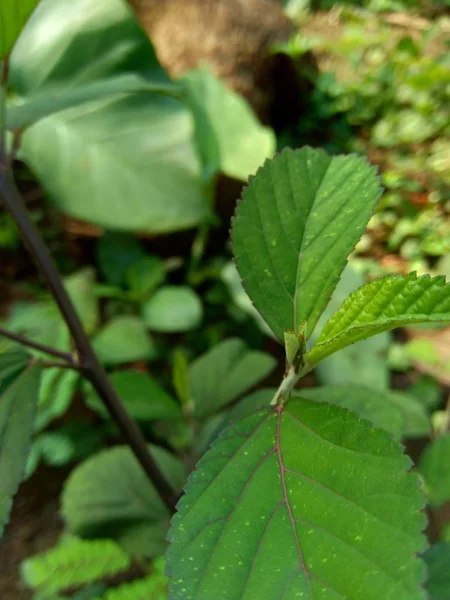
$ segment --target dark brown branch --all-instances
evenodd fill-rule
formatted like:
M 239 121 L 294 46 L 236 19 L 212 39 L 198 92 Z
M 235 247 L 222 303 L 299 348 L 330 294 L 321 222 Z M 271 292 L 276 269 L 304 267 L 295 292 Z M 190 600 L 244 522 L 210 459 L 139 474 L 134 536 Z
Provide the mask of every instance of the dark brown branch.
M 174 491 L 148 450 L 147 443 L 135 421 L 129 416 L 96 356 L 63 284 L 61 278 L 42 238 L 33 223 L 30 219 L 22 198 L 18 191 L 7 163 L 7 157 L 3 155 L 0 159 L 0 195 L 3 199 L 6 208 L 16 223 L 29 250 L 46 281 L 70 331 L 77 350 L 81 365 L 85 369 L 85 374 L 102 400 L 123 437 L 130 447 L 147 475 L 157 490 L 161 498 L 170 511 L 174 510 L 176 499 Z
M 25 346 L 32 348 L 65 361 L 72 366 L 78 366 L 74 358 L 70 353 L 61 351 L 49 346 L 34 341 L 22 335 L 10 331 L 0 326 L 0 337 L 5 337 Z

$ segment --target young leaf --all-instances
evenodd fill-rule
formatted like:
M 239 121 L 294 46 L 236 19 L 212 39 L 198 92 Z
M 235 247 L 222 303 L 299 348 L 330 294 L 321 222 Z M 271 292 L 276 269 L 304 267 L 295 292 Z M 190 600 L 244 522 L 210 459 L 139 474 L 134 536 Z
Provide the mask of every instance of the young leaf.
M 39 2 L 39 0 L 2 0 L 0 6 L 0 61 L 9 54 L 24 25 Z
M 23 371 L 0 398 L 0 537 L 8 519 L 12 504 L 12 499 L 18 487 L 24 476 L 28 451 L 31 444 L 31 437 L 39 389 L 39 383 L 41 368 L 38 362 Z
M 147 326 L 154 331 L 167 332 L 182 332 L 194 329 L 200 325 L 203 315 L 203 308 L 201 300 L 197 294 L 190 288 L 185 286 L 164 286 L 156 291 L 154 295 L 147 301 L 143 308 L 143 318 Z
M 436 543 L 423 555 L 428 569 L 428 579 L 426 583 L 426 588 L 429 594 L 429 600 L 448 600 L 450 587 L 450 543 Z
M 423 501 L 417 476 L 407 472 L 411 462 L 386 432 L 372 428 L 369 423 L 340 407 L 296 399 L 275 410 L 264 409 L 226 428 L 191 476 L 168 535 L 172 543 L 167 552 L 167 573 L 171 577 L 169 597 L 173 600 L 208 600 L 225 597 L 229 600 L 289 600 L 295 598 L 337 600 L 341 598 L 425 600 L 420 585 L 424 576 L 424 567 L 416 555 L 427 543 L 421 533 L 425 520 L 421 512 Z
M 54 592 L 91 583 L 98 579 L 109 577 L 128 569 L 131 563 L 130 557 L 112 540 L 83 540 L 75 538 L 69 538 L 46 552 L 25 560 L 21 566 L 22 579 L 31 588 L 43 589 L 47 592 Z
M 322 151 L 307 147 L 297 151 L 287 150 L 266 163 L 249 182 L 238 205 L 232 229 L 233 243 L 237 266 L 248 294 L 279 340 L 283 342 L 283 330 L 296 330 L 306 322 L 306 337 L 310 336 L 333 291 L 350 253 L 364 230 L 381 192 L 375 170 L 363 159 L 355 155 L 332 157 Z
M 129 315 L 114 317 L 100 330 L 93 340 L 94 348 L 100 359 L 107 364 L 119 364 L 136 361 L 152 359 L 155 356 L 156 350 L 152 339 L 147 332 L 144 322 L 137 317 Z
M 137 420 L 146 421 L 180 418 L 181 414 L 179 406 L 175 401 L 150 375 L 132 370 L 114 372 L 109 378 L 130 415 Z M 104 417 L 109 418 L 109 414 L 93 388 L 90 385 L 87 398 L 87 404 Z
M 146 577 L 111 589 L 103 596 L 103 600 L 167 600 L 167 579 L 164 575 L 162 570 L 157 563 L 157 569 L 152 573 Z
M 167 508 L 129 449 L 123 446 L 117 446 L 94 455 L 74 470 L 65 485 L 62 502 L 62 510 L 68 529 L 76 535 L 92 537 L 108 537 L 115 540 L 133 554 L 133 537 L 128 530 L 137 526 L 144 527 L 148 537 L 148 553 L 159 554 L 164 551 L 169 515 Z M 150 450 L 162 471 L 176 490 L 181 490 L 186 478 L 185 468 L 182 462 L 167 452 L 155 446 L 149 446 Z M 140 538 L 139 552 L 143 551 Z
M 406 276 L 389 275 L 366 284 L 349 296 L 324 327 L 315 345 L 307 355 L 306 360 L 312 366 L 327 356 L 355 342 L 394 328 L 419 323 L 450 321 L 450 284 L 446 284 L 444 276 L 432 277 L 428 275 L 417 277 L 416 273 L 411 273 Z
M 425 479 L 429 501 L 432 506 L 439 506 L 450 499 L 450 433 L 433 440 L 426 448 L 421 458 L 419 467 L 421 472 Z
M 192 400 L 194 404 L 194 413 L 196 417 L 201 419 L 216 412 L 240 396 L 266 377 L 274 368 L 276 363 L 272 356 L 259 351 L 250 350 L 242 340 L 233 338 L 222 342 L 194 361 L 190 367 L 190 388 Z

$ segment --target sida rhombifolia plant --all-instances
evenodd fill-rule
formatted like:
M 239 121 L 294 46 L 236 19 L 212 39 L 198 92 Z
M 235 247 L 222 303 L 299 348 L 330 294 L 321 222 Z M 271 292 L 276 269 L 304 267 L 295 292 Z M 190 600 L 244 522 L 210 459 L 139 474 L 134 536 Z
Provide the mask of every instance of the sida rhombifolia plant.
M 343 407 L 303 399 L 294 384 L 324 358 L 357 341 L 400 326 L 450 320 L 450 288 L 444 277 L 388 276 L 367 283 L 350 295 L 329 319 L 311 347 L 308 342 L 346 264 L 348 256 L 362 234 L 382 191 L 374 168 L 357 155 L 330 157 L 324 151 L 307 148 L 284 151 L 261 167 L 242 194 L 232 226 L 232 240 L 237 268 L 251 300 L 286 350 L 287 370 L 269 405 L 225 427 L 190 476 L 169 533 L 170 545 L 166 555 L 170 600 L 417 600 L 424 599 L 425 567 L 418 555 L 426 549 L 423 493 L 418 476 L 408 472 L 412 463 L 392 436 Z

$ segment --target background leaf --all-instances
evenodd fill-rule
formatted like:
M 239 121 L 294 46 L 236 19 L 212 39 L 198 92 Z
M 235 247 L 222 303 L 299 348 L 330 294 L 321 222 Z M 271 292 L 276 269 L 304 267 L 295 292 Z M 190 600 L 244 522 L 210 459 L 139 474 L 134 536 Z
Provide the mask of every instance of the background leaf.
M 93 268 L 86 268 L 76 272 L 65 280 L 65 285 L 76 310 L 87 333 L 91 335 L 95 332 L 99 325 L 100 319 L 98 300 L 94 293 L 94 288 L 96 276 Z
M 41 432 L 49 423 L 62 416 L 68 409 L 76 389 L 80 381 L 80 376 L 78 372 L 74 370 L 66 370 L 58 368 L 51 368 L 44 371 L 41 378 L 41 385 L 34 429 Z
M 13 498 L 24 475 L 27 456 L 31 442 L 31 437 L 39 389 L 39 382 L 41 369 L 40 364 L 36 363 L 23 371 L 0 398 L 0 536 L 9 517 Z
M 146 421 L 180 418 L 181 414 L 179 405 L 175 401 L 150 375 L 132 370 L 113 372 L 109 378 L 130 415 L 137 420 Z M 90 385 L 87 400 L 88 405 L 104 417 L 109 418 L 109 412 Z
M 262 126 L 245 100 L 233 91 L 226 88 L 221 81 L 206 69 L 202 67 L 186 73 L 182 79 L 188 95 L 188 102 L 195 118 L 196 141 L 205 172 L 210 176 L 219 170 L 231 177 L 244 180 L 256 171 L 266 158 L 271 157 L 275 150 L 275 137 L 271 129 Z
M 89 221 L 110 229 L 163 232 L 192 227 L 210 217 L 210 209 L 201 183 L 200 166 L 192 140 L 193 126 L 190 113 L 180 101 L 149 92 L 115 95 L 55 113 L 39 121 L 23 134 L 21 156 L 39 178 L 58 208 L 73 217 Z M 72 90 L 75 81 L 79 87 L 88 83 L 128 74 L 140 75 L 152 82 L 170 82 L 157 62 L 151 43 L 135 21 L 125 3 L 120 0 L 100 0 L 94 4 L 87 0 L 73 0 L 69 6 L 56 0 L 44 0 L 28 25 L 12 59 L 11 84 L 16 93 L 29 100 L 45 93 L 50 97 Z
M 63 541 L 49 551 L 27 559 L 21 564 L 21 574 L 24 581 L 30 588 L 43 589 L 47 592 L 56 592 L 70 588 L 91 583 L 98 579 L 109 577 L 128 569 L 131 563 L 129 556 L 112 540 L 82 540 L 74 538 L 70 538 Z
M 420 461 L 419 466 L 420 471 L 425 479 L 427 492 L 429 501 L 432 506 L 438 506 L 450 499 L 450 433 L 433 440 L 425 449 Z
M 237 208 L 232 230 L 233 245 L 237 266 L 247 292 L 257 308 L 281 342 L 284 329 L 296 330 L 307 321 L 306 334 L 310 336 L 335 287 L 349 254 L 362 234 L 381 192 L 374 169 L 363 159 L 354 155 L 331 157 L 322 151 L 306 147 L 296 151 L 286 150 L 264 165 L 250 181 Z
M 164 286 L 156 291 L 143 307 L 143 318 L 147 326 L 154 331 L 167 332 L 181 332 L 191 330 L 199 326 L 203 316 L 203 308 L 202 303 L 199 297 L 191 288 L 184 286 Z
M 429 600 L 448 600 L 450 585 L 450 543 L 436 543 L 423 555 L 428 569 L 428 579 L 426 583 L 426 588 L 429 594 Z
M 14 344 L 4 339 L 0 339 L 0 390 L 2 389 L 2 385 L 4 381 L 16 375 L 26 367 L 30 360 L 30 356 L 23 347 L 17 344 Z
M 189 369 L 190 391 L 192 400 L 194 404 L 194 413 L 196 417 L 201 419 L 208 415 L 214 414 L 264 379 L 275 368 L 276 362 L 274 358 L 262 352 L 249 349 L 244 341 L 236 338 L 232 338 L 222 342 L 194 361 Z
M 315 403 L 307 400 L 292 400 L 281 410 L 262 410 L 227 428 L 191 475 L 169 535 L 171 542 L 166 558 L 170 578 L 169 596 L 174 600 L 190 597 L 200 600 L 224 596 L 231 600 L 239 600 L 305 597 L 335 600 L 341 597 L 358 597 L 371 600 L 390 597 L 399 600 L 422 600 L 426 597 L 420 587 L 425 568 L 415 554 L 424 549 L 426 539 L 419 533 L 424 526 L 423 497 L 418 488 L 418 477 L 407 472 L 411 462 L 385 431 L 375 429 L 352 413 L 340 407 Z
M 312 365 L 342 348 L 367 337 L 398 327 L 416 323 L 426 323 L 450 321 L 450 284 L 446 284 L 444 276 L 432 277 L 425 275 L 418 278 L 415 272 L 404 276 L 389 275 L 367 283 L 348 297 L 324 327 L 315 345 L 307 355 L 306 360 Z
M 156 555 L 163 553 L 166 545 L 165 539 L 169 520 L 168 510 L 161 500 L 157 492 L 128 448 L 124 446 L 118 446 L 94 455 L 74 470 L 67 481 L 63 494 L 62 511 L 68 528 L 72 533 L 85 537 L 107 537 L 115 540 L 132 554 Z M 185 469 L 181 461 L 162 449 L 151 446 L 150 451 L 173 487 L 177 490 L 181 490 L 186 478 Z M 138 536 L 138 551 L 134 547 L 133 530 L 138 532 L 141 527 L 147 536 L 147 546 L 143 549 L 142 538 Z
M 98 355 L 101 361 L 107 364 L 119 364 L 142 360 L 147 360 L 155 356 L 155 347 L 152 339 L 147 332 L 143 321 L 137 317 L 129 315 L 114 317 L 100 330 L 93 340 L 94 349 Z
M 2 0 L 0 8 L 0 60 L 4 58 L 11 50 L 23 27 L 33 11 L 39 2 L 39 0 Z

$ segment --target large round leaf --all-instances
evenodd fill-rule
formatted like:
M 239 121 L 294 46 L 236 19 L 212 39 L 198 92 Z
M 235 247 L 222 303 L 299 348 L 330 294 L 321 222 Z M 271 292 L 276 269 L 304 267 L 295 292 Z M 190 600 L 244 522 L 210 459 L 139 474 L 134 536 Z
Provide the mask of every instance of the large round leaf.
M 185 286 L 164 286 L 157 290 L 153 296 L 148 300 L 143 309 L 143 318 L 148 327 L 154 331 L 169 332 L 177 332 L 186 331 L 197 328 L 202 320 L 203 312 L 203 307 L 200 299 L 196 293 L 190 288 Z
M 168 510 L 130 450 L 123 445 L 101 452 L 93 456 L 74 470 L 66 484 L 63 495 L 63 514 L 69 529 L 72 533 L 88 537 L 107 537 L 116 540 L 133 554 L 160 554 L 164 549 L 169 517 Z M 175 490 L 180 490 L 185 480 L 185 470 L 182 462 L 162 449 L 152 446 L 149 450 Z M 145 531 L 148 535 L 147 543 L 143 544 L 139 530 Z
M 420 532 L 424 525 L 423 496 L 418 490 L 418 476 L 407 473 L 410 463 L 399 445 L 384 431 L 376 429 L 344 408 L 297 399 L 278 409 L 264 409 L 226 428 L 191 476 L 169 535 L 172 542 L 167 554 L 168 573 L 171 577 L 169 597 L 173 600 L 207 600 L 222 598 L 229 600 L 342 600 L 424 600 L 422 586 L 424 567 L 415 554 L 424 549 L 426 542 Z

